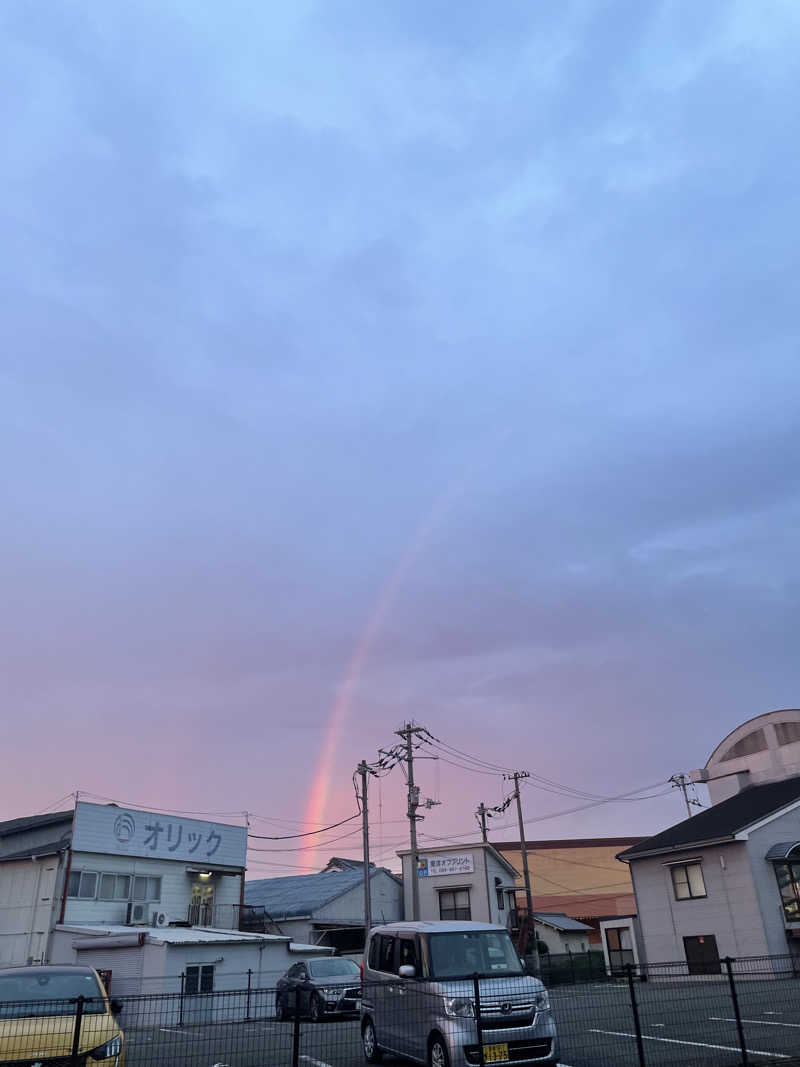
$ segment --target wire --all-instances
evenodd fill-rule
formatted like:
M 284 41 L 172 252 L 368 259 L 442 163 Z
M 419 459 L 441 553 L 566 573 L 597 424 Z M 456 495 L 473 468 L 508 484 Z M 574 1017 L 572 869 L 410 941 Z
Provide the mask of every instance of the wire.
M 79 790 L 80 797 L 89 797 L 109 802 L 128 808 L 137 808 L 152 811 L 158 813 L 165 813 L 183 815 L 222 816 L 236 816 L 241 817 L 246 814 L 243 810 L 234 811 L 191 811 L 183 809 L 173 809 L 157 805 L 122 801 L 116 798 Z
M 353 815 L 328 826 L 313 830 L 295 834 L 276 836 L 259 835 L 248 833 L 248 839 L 275 841 L 295 839 L 311 836 L 329 831 L 361 817 L 360 811 Z
M 248 851 L 261 853 L 265 852 L 272 853 L 298 852 L 305 851 L 306 845 L 295 847 L 282 849 L 249 847 Z M 334 838 L 319 843 L 316 847 L 327 846 L 341 840 L 353 837 L 361 833 L 360 828 Z

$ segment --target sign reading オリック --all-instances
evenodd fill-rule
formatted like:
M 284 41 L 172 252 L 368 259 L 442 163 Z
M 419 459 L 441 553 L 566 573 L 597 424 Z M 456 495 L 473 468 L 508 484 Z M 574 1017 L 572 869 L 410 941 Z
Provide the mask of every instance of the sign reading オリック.
M 119 807 L 79 802 L 76 809 L 72 846 L 74 851 L 167 859 L 241 868 L 246 862 L 247 831 L 245 827 L 201 821 Z
M 443 875 L 470 874 L 474 873 L 474 863 L 472 854 L 420 857 L 418 872 L 419 877 L 431 877 Z

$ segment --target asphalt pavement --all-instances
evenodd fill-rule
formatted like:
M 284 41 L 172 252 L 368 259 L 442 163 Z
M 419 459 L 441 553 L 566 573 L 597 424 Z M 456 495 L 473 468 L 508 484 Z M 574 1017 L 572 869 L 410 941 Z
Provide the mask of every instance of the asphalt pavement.
M 716 978 L 696 981 L 635 983 L 635 989 L 646 1067 L 731 1067 L 741 1063 L 738 1025 L 726 981 Z M 266 1019 L 213 1025 L 159 1026 L 127 1029 L 127 1067 L 160 1067 L 173 1064 L 182 1067 L 292 1067 L 293 1023 Z M 560 1060 L 565 1067 L 638 1067 L 636 1028 L 627 984 L 597 983 L 551 989 L 551 1002 L 559 1030 Z M 788 1063 L 800 1052 L 800 983 L 796 980 L 764 980 L 738 983 L 739 1014 L 750 1064 Z M 317 1024 L 302 1020 L 299 1064 L 303 1067 L 360 1067 L 364 1062 L 357 1019 L 333 1019 Z M 388 1064 L 402 1062 L 386 1056 Z

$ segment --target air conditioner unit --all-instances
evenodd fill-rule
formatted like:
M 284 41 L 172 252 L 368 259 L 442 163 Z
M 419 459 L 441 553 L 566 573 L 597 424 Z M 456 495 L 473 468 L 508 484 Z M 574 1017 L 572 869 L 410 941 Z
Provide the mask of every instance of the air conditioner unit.
M 169 925 L 169 917 L 164 911 L 154 911 L 152 917 L 152 925 L 155 927 L 165 927 Z
M 131 925 L 148 925 L 150 922 L 149 906 L 143 902 L 129 902 L 127 905 L 126 920 L 126 924 Z

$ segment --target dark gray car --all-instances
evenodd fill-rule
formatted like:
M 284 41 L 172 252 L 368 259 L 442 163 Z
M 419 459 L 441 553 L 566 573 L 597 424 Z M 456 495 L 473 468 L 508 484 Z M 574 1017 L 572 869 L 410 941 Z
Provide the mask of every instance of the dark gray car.
M 306 1014 L 317 1023 L 330 1014 L 359 1013 L 361 993 L 360 968 L 350 959 L 339 957 L 324 957 L 293 965 L 278 982 L 276 996 L 276 1016 L 280 1020 L 293 1016 L 297 1005 L 301 1014 Z

